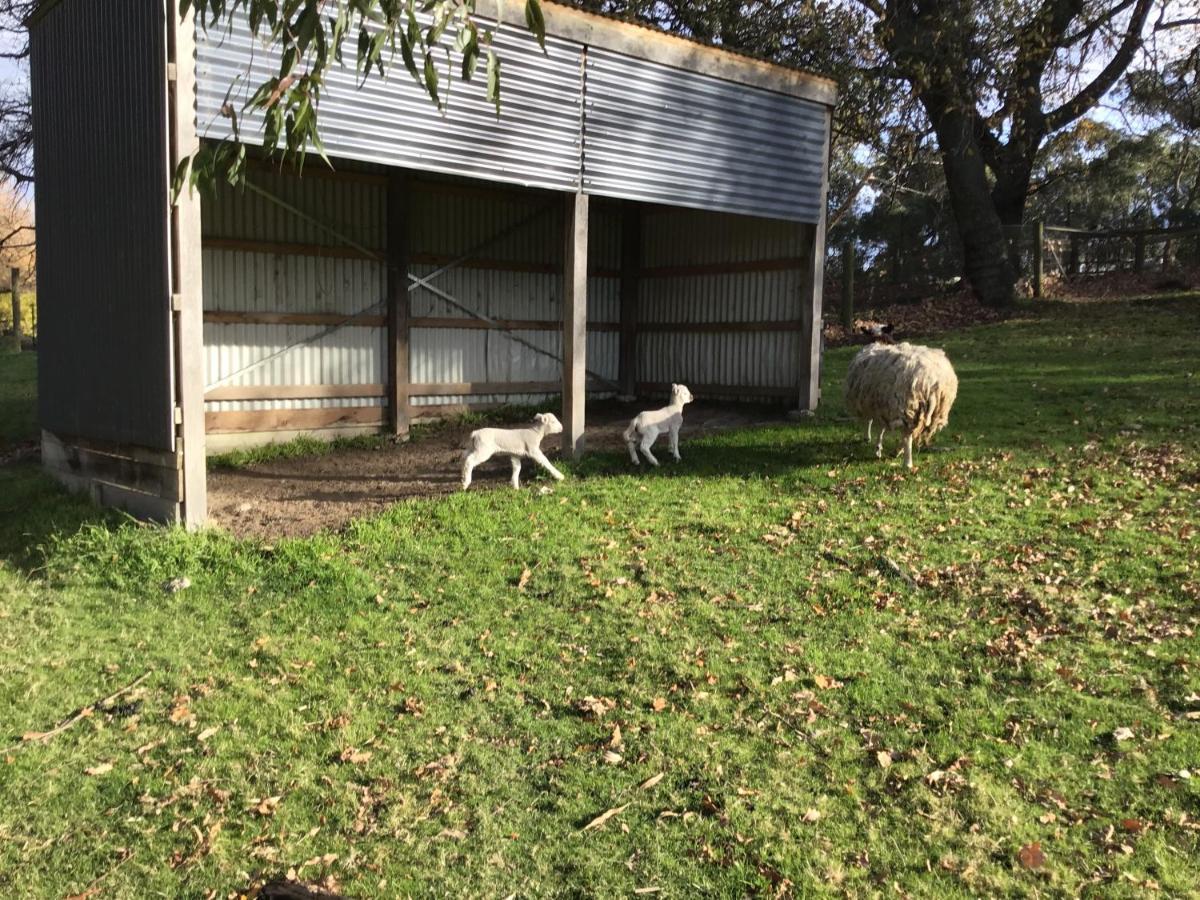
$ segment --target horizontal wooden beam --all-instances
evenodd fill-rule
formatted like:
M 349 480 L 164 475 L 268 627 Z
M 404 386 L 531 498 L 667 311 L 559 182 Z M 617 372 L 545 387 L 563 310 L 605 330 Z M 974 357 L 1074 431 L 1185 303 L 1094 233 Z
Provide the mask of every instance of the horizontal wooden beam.
M 91 490 L 90 485 L 106 486 L 121 491 L 148 495 L 158 501 L 176 503 L 182 496 L 182 455 L 145 448 L 131 448 L 74 438 L 64 438 L 43 430 L 42 455 L 43 466 L 53 474 L 79 480 L 72 487 Z
M 387 323 L 384 315 L 361 315 L 348 318 L 345 314 L 333 313 L 280 313 L 249 311 L 206 310 L 203 315 L 204 322 L 212 324 L 276 325 L 302 325 L 323 326 L 342 325 L 346 327 L 382 327 Z
M 411 320 L 412 328 L 442 328 L 476 330 L 537 331 L 560 331 L 562 326 L 559 320 L 495 320 L 496 324 L 479 319 L 460 317 L 437 318 L 433 317 L 416 317 Z M 609 331 L 613 332 L 621 330 L 618 322 L 589 322 L 588 327 L 589 331 L 604 332 Z
M 800 331 L 803 324 L 798 320 L 783 320 L 781 321 L 717 322 L 640 322 L 637 330 L 642 333 L 712 333 L 716 334 L 735 333 L 748 333 L 790 331 Z
M 353 384 L 319 385 L 238 385 L 216 388 L 205 394 L 205 402 L 232 401 L 254 401 L 308 399 L 360 398 L 384 397 L 385 393 L 385 386 L 381 384 Z
M 807 262 L 800 257 L 786 257 L 770 259 L 694 264 L 643 267 L 639 273 L 642 278 L 693 277 L 748 273 L 798 270 L 803 271 Z
M 726 396 L 780 398 L 790 398 L 795 396 L 797 388 L 791 387 L 703 384 L 693 384 L 685 382 L 694 396 Z M 640 382 L 637 387 L 640 394 L 669 394 L 672 386 L 668 383 Z
M 327 409 L 285 409 L 250 411 L 206 412 L 206 428 L 209 433 L 261 432 L 283 430 L 305 430 L 343 426 L 383 426 L 387 409 L 383 407 L 350 407 Z

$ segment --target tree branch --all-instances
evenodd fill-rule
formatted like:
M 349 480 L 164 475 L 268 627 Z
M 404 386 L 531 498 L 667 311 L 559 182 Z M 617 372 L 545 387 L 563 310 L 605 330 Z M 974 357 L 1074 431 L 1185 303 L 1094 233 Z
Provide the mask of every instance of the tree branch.
M 1125 72 L 1142 42 L 1141 34 L 1150 13 L 1154 0 L 1137 0 L 1121 44 L 1111 61 L 1091 82 L 1072 98 L 1045 116 L 1046 130 L 1052 133 L 1073 121 L 1095 106 Z

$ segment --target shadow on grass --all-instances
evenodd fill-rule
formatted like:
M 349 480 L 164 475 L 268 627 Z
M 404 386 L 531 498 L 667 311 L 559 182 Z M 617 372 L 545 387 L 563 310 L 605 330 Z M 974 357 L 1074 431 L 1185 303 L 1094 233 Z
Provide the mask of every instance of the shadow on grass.
M 85 497 L 71 494 L 41 471 L 37 463 L 23 463 L 0 468 L 0 563 L 28 575 L 44 567 L 53 544 L 67 538 L 90 526 L 114 527 L 129 519 L 124 513 L 98 508 Z

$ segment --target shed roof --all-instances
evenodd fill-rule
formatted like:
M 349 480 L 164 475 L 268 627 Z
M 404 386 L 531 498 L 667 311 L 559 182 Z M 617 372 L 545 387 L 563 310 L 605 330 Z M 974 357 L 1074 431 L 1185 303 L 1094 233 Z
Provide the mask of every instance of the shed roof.
M 692 38 L 666 32 L 647 24 L 611 15 L 591 12 L 557 0 L 544 0 L 543 10 L 548 34 L 642 59 L 728 81 L 757 87 L 805 99 L 828 106 L 836 106 L 839 86 L 833 79 L 800 69 L 771 62 Z M 524 12 L 521 4 L 499 0 L 478 0 L 477 11 L 483 17 L 524 26 Z

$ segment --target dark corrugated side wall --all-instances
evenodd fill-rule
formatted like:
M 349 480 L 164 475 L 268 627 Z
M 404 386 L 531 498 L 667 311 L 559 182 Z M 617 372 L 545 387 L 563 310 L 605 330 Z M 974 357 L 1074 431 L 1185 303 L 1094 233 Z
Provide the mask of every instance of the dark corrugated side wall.
M 167 239 L 168 183 L 165 136 L 165 28 L 163 3 L 140 0 L 62 0 L 31 27 L 31 75 L 35 133 L 35 174 L 38 241 L 39 359 L 39 407 L 42 427 L 59 435 L 173 450 L 174 436 Z

